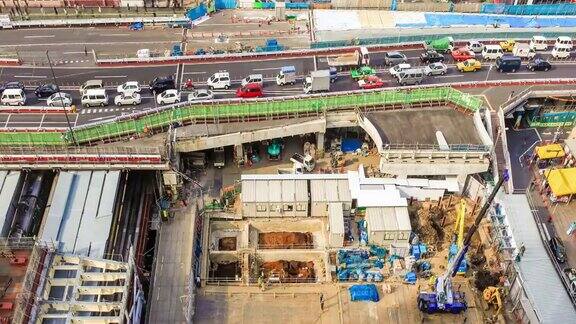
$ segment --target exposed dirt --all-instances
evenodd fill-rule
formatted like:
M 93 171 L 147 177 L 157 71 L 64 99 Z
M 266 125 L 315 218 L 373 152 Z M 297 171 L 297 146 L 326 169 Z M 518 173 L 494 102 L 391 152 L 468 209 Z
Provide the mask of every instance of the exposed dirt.
M 221 251 L 235 251 L 236 249 L 237 242 L 237 238 L 235 237 L 225 237 L 219 239 L 218 250 Z
M 476 273 L 474 280 L 474 284 L 477 289 L 481 292 L 486 288 L 490 286 L 498 286 L 499 284 L 499 277 L 497 274 L 493 274 L 490 272 L 486 270 L 481 270 Z
M 304 233 L 294 232 L 271 232 L 267 233 L 259 233 L 259 244 L 260 248 L 265 249 L 309 249 L 313 248 L 313 238 L 312 233 L 308 232 Z
M 241 270 L 239 264 L 236 260 L 235 262 L 225 263 L 216 263 L 212 262 L 211 267 L 210 276 L 216 278 L 234 278 L 236 275 L 241 276 Z
M 293 279 L 315 279 L 314 264 L 312 261 L 306 262 L 295 261 L 291 261 L 279 260 L 281 261 L 264 262 L 261 267 L 265 278 L 279 278 L 280 280 Z

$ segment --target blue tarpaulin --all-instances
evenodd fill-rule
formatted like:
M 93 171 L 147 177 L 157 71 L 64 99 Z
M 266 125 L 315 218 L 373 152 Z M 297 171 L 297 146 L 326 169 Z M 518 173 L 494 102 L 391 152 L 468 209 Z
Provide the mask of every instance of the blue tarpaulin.
M 217 10 L 224 9 L 235 9 L 237 6 L 237 1 L 235 0 L 215 0 L 215 7 Z
M 352 301 L 368 301 L 377 302 L 379 301 L 379 297 L 376 285 L 374 284 L 365 284 L 363 285 L 354 285 L 349 288 L 350 295 Z
M 200 5 L 194 8 L 190 9 L 186 12 L 186 17 L 191 20 L 195 20 L 207 14 L 207 9 L 205 5 L 206 4 L 200 4 Z
M 342 152 L 347 153 L 352 153 L 361 148 L 362 144 L 362 140 L 352 138 L 348 138 L 343 140 L 341 144 L 341 148 Z
M 483 13 L 498 14 L 521 15 L 576 15 L 576 4 L 563 3 L 559 4 L 550 4 L 528 5 L 516 5 L 494 4 L 482 4 L 481 11 Z

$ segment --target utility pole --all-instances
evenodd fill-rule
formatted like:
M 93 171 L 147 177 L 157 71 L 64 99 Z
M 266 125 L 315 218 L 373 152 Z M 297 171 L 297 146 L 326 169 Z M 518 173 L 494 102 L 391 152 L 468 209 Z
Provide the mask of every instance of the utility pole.
M 69 129 L 71 138 L 74 145 L 79 146 L 78 142 L 76 140 L 73 129 L 71 125 L 69 116 L 66 108 L 64 104 L 64 100 L 63 97 L 60 92 L 60 88 L 57 82 L 54 70 L 49 56 L 49 51 L 45 51 L 46 55 L 48 61 L 52 76 L 53 80 L 53 82 L 57 87 L 59 92 L 59 96 L 62 107 L 64 111 L 65 116 L 68 128 Z

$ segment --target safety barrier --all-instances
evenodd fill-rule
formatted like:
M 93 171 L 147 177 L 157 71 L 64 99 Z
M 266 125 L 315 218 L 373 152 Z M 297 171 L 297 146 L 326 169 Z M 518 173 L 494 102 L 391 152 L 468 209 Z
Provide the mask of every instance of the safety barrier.
M 60 27 L 83 26 L 110 25 L 124 25 L 136 22 L 142 22 L 145 24 L 155 24 L 159 23 L 163 24 L 171 22 L 187 22 L 188 18 L 184 16 L 169 16 L 167 17 L 134 17 L 112 18 L 77 19 L 51 19 L 41 20 L 19 21 L 14 21 L 11 23 L 14 28 L 46 27 Z
M 67 107 L 63 108 L 64 107 L 40 106 L 6 106 L 2 105 L 0 108 L 0 113 L 44 113 L 46 114 L 55 113 L 61 114 L 66 112 L 71 113 L 75 111 L 71 107 Z
M 0 66 L 18 66 L 22 64 L 19 58 L 15 58 L 1 57 L 0 55 Z

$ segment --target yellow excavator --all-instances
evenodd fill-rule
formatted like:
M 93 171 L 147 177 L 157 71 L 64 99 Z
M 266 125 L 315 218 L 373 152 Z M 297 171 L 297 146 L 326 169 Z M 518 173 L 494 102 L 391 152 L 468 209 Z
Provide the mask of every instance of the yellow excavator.
M 483 299 L 487 302 L 488 306 L 494 305 L 496 309 L 493 315 L 489 320 L 492 323 L 497 323 L 498 318 L 502 311 L 502 304 L 503 294 L 501 288 L 492 286 L 490 286 L 483 290 Z

